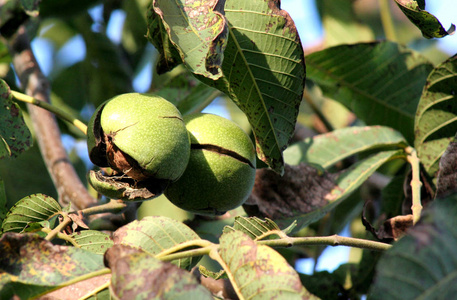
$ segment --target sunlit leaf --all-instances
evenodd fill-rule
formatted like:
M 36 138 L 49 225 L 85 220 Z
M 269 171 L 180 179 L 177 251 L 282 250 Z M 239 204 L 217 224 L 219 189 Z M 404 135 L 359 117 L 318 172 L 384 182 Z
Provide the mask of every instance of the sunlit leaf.
M 258 245 L 247 235 L 239 231 L 232 231 L 234 232 L 225 233 L 221 236 L 219 254 L 226 265 L 225 271 L 227 272 L 234 288 L 240 292 L 245 299 L 314 299 L 312 295 L 308 293 L 302 285 L 296 272 L 279 253 L 267 246 L 262 245 Z
M 411 22 L 419 28 L 425 38 L 441 38 L 454 33 L 455 31 L 455 25 L 451 23 L 451 27 L 447 30 L 445 29 L 440 22 L 435 16 L 424 10 L 425 6 L 425 1 L 406 0 L 395 0 L 398 6 L 401 10 Z
M 175 220 L 165 217 L 158 216 L 144 217 L 141 221 L 134 221 L 122 227 L 114 232 L 113 238 L 114 244 L 119 244 L 126 245 L 143 250 L 151 255 L 155 255 L 174 246 L 184 242 L 193 240 L 200 239 L 196 233 L 184 224 Z M 199 258 L 185 258 L 172 262 L 182 268 L 190 270 L 199 260 Z
M 111 285 L 110 289 L 114 295 L 116 299 L 180 299 L 184 300 L 193 299 L 213 299 L 210 292 L 197 282 L 197 281 L 191 274 L 176 266 L 167 262 L 162 262 L 151 255 L 141 250 L 122 245 L 115 245 L 106 252 L 105 259 L 112 272 Z
M 403 300 L 414 299 L 453 299 L 457 290 L 455 283 L 457 279 L 457 263 L 455 251 L 457 244 L 457 222 L 455 217 L 457 213 L 457 196 L 452 196 L 451 198 L 436 200 L 429 208 L 424 211 L 418 224 L 409 230 L 407 235 L 394 244 L 392 248 L 385 252 L 378 263 L 376 279 L 370 293 L 370 299 L 399 299 Z
M 50 242 L 43 239 L 35 235 L 29 234 L 5 233 L 0 240 L 0 252 L 2 256 L 0 260 L 0 268 L 2 272 L 0 275 L 0 299 L 11 299 L 13 295 L 17 295 L 21 299 L 29 299 L 40 294 L 49 289 L 63 284 L 82 275 L 101 270 L 104 268 L 102 255 L 95 254 L 78 248 L 54 245 Z
M 9 87 L 4 80 L 0 79 L 0 125 L 1 123 L 0 132 L 0 159 L 7 157 L 17 157 L 22 152 L 28 149 L 32 144 L 32 138 L 29 130 L 23 119 L 19 105 L 13 102 Z
M 93 230 L 84 230 L 73 233 L 71 236 L 80 247 L 91 252 L 99 254 L 104 254 L 106 250 L 112 246 L 113 242 L 108 234 L 99 231 Z
M 417 53 L 397 44 L 385 41 L 385 42 L 364 43 L 352 45 L 342 45 L 320 51 L 307 56 L 307 64 L 308 78 L 314 81 L 321 87 L 325 94 L 346 106 L 368 125 L 383 125 L 391 127 L 401 132 L 408 142 L 412 144 L 414 131 L 414 119 L 421 92 L 427 77 L 433 67 L 431 63 Z
M 397 147 L 401 148 L 407 145 L 406 141 L 400 133 L 390 128 L 381 126 L 374 126 L 370 127 L 348 127 L 312 137 L 300 142 L 296 143 L 288 148 L 284 153 L 286 164 L 296 165 L 302 162 L 317 164 L 325 168 L 327 168 L 340 161 L 350 156 L 364 151 L 376 149 L 392 149 L 392 147 Z
M 222 1 L 184 1 L 153 0 L 151 5 L 148 19 L 149 35 L 150 39 L 156 39 L 157 18 L 161 18 L 162 23 L 159 28 L 166 30 L 170 41 L 175 47 L 184 63 L 192 72 L 209 78 L 216 79 L 222 76 L 220 67 L 227 38 L 227 24 L 221 10 L 225 2 Z M 159 46 L 161 42 L 153 42 Z
M 7 232 L 11 231 L 16 232 L 22 232 L 28 224 L 34 222 L 38 222 L 47 220 L 61 211 L 62 209 L 58 202 L 51 197 L 41 194 L 35 194 L 26 197 L 17 202 L 9 211 L 2 225 L 2 231 Z
M 415 147 L 423 165 L 430 175 L 434 176 L 438 169 L 439 160 L 457 131 L 457 54 L 436 67 L 429 75 L 418 106 L 415 121 Z

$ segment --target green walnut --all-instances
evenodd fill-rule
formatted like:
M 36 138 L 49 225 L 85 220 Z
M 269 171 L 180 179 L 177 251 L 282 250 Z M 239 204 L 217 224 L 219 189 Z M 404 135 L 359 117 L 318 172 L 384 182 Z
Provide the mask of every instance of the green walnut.
M 171 202 L 182 209 L 198 214 L 209 215 L 220 215 L 243 204 L 250 194 L 254 184 L 256 169 L 256 159 L 254 146 L 246 133 L 235 123 L 220 116 L 209 114 L 196 114 L 183 117 L 191 139 L 191 151 L 189 163 L 185 172 L 179 180 L 170 184 L 166 189 L 164 193 Z
M 190 141 L 187 129 L 180 113 L 173 104 L 158 96 L 135 93 L 129 93 L 117 96 L 103 103 L 96 111 L 89 122 L 88 131 L 88 143 L 89 157 L 94 164 L 100 167 L 110 167 L 114 172 L 108 175 L 91 171 L 88 176 L 88 181 L 99 192 L 113 198 L 118 198 L 126 200 L 140 200 L 149 199 L 161 194 L 169 182 L 177 180 L 184 172 L 188 163 L 190 154 Z

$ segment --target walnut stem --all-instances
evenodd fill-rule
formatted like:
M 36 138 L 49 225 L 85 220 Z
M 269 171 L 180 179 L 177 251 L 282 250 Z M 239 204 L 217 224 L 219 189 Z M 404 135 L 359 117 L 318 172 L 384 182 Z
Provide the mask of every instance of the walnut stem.
M 28 110 L 30 114 L 40 149 L 49 173 L 53 181 L 59 196 L 59 201 L 62 205 L 66 205 L 71 202 L 77 209 L 83 209 L 97 202 L 89 193 L 78 177 L 75 170 L 68 157 L 60 138 L 60 131 L 54 116 L 49 112 L 34 105 L 28 104 Z M 42 72 L 37 62 L 33 52 L 24 26 L 21 26 L 16 34 L 7 41 L 10 52 L 13 59 L 13 65 L 20 82 L 23 88 L 27 94 L 41 101 L 50 102 L 50 85 L 47 79 Z

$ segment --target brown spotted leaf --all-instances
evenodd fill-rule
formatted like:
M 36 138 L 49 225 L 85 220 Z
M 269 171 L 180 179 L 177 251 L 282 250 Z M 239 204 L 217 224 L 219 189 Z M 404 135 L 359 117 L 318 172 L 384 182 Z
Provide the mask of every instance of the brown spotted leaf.
M 213 299 L 210 292 L 198 283 L 196 279 L 188 272 L 170 263 L 160 261 L 153 256 L 141 250 L 124 245 L 115 245 L 106 252 L 105 257 L 105 262 L 112 272 L 111 285 L 110 289 L 117 299 L 180 299 L 186 300 L 191 299 Z
M 455 25 L 451 23 L 451 27 L 447 30 L 445 29 L 437 18 L 424 9 L 425 7 L 425 1 L 407 0 L 395 0 L 398 6 L 410 21 L 420 29 L 424 37 L 429 39 L 434 38 L 441 38 L 454 33 L 455 31 Z
M 140 221 L 134 221 L 120 228 L 114 232 L 113 238 L 114 244 L 120 244 L 130 246 L 144 251 L 151 255 L 155 255 L 174 246 L 184 242 L 201 239 L 198 235 L 186 225 L 170 218 L 159 216 L 150 216 L 144 218 Z M 172 261 L 181 268 L 190 270 L 200 259 L 193 257 Z
M 234 231 L 240 231 L 248 235 L 253 239 L 261 238 L 268 234 L 278 233 L 281 231 L 277 224 L 273 221 L 267 218 L 263 220 L 256 217 L 249 217 L 249 218 L 241 216 L 237 216 L 234 223 L 233 227 L 231 226 L 225 226 L 223 230 L 224 233 Z
M 63 210 L 56 200 L 51 197 L 41 194 L 33 194 L 20 200 L 11 208 L 2 224 L 1 230 L 4 232 L 22 232 L 29 224 L 49 220 Z
M 99 231 L 93 230 L 84 230 L 73 233 L 71 236 L 74 240 L 77 245 L 83 249 L 87 250 L 94 253 L 100 254 L 104 254 L 108 248 L 110 248 L 113 244 L 113 242 L 108 234 Z
M 302 285 L 299 277 L 296 272 L 279 253 L 267 246 L 263 245 L 258 245 L 247 235 L 239 231 L 234 231 L 222 234 L 220 242 L 219 254 L 225 265 L 224 268 L 228 275 L 233 286 L 244 299 L 315 299 L 313 295 L 309 294 Z
M 43 239 L 36 235 L 30 234 L 21 234 L 9 232 L 4 234 L 0 240 L 0 271 L 0 299 L 10 299 L 13 295 L 17 295 L 22 299 L 29 299 L 55 287 L 63 284 L 80 276 L 98 271 L 104 268 L 102 255 L 95 254 L 78 248 L 54 245 L 50 242 Z
M 209 78 L 216 79 L 223 75 L 220 68 L 222 61 L 228 32 L 226 20 L 223 15 L 224 0 L 185 1 L 181 0 L 176 1 L 160 0 L 153 0 L 148 13 L 148 39 L 161 51 L 161 65 L 165 66 L 167 59 L 170 59 L 170 67 L 174 67 L 179 61 L 178 54 L 188 69 L 195 73 Z
M 31 147 L 32 141 L 31 133 L 25 123 L 19 105 L 13 102 L 9 86 L 0 78 L 0 159 L 8 157 L 17 157 L 22 152 Z

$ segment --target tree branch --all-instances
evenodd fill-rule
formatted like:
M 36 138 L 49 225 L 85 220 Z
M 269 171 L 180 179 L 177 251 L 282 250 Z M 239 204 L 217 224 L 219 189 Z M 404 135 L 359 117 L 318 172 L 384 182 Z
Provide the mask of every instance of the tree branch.
M 33 105 L 27 104 L 28 108 L 41 152 L 48 170 L 54 183 L 59 196 L 59 201 L 62 205 L 66 205 L 71 202 L 77 209 L 83 209 L 97 202 L 89 193 L 78 177 L 74 168 L 70 161 L 64 148 L 60 136 L 60 131 L 54 116 L 46 110 Z M 47 79 L 42 72 L 37 62 L 31 47 L 24 25 L 22 25 L 16 34 L 11 37 L 7 42 L 13 61 L 13 65 L 22 87 L 28 95 L 33 97 L 41 101 L 50 102 L 50 85 Z

